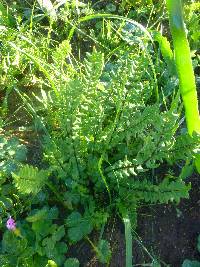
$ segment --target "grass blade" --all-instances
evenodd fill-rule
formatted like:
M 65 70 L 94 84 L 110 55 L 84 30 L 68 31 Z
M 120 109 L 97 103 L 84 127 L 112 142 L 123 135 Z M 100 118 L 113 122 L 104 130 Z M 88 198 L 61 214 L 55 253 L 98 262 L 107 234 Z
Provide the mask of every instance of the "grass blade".
M 9 43 L 13 48 L 22 53 L 26 55 L 29 59 L 33 60 L 33 61 L 43 73 L 45 75 L 49 82 L 56 96 L 58 96 L 58 91 L 54 82 L 52 78 L 51 79 L 51 75 L 45 68 L 41 63 L 38 58 L 35 57 L 30 54 L 29 54 L 17 46 L 12 42 L 9 42 Z
M 79 24 L 82 24 L 80 23 L 95 19 L 100 18 L 115 19 L 125 21 L 130 23 L 136 26 L 137 27 L 153 42 L 153 40 L 150 33 L 148 31 L 143 25 L 133 20 L 122 16 L 110 14 L 95 14 L 93 15 L 88 15 L 79 19 L 75 25 L 72 28 L 69 33 L 68 38 L 70 41 L 73 36 L 75 31 Z

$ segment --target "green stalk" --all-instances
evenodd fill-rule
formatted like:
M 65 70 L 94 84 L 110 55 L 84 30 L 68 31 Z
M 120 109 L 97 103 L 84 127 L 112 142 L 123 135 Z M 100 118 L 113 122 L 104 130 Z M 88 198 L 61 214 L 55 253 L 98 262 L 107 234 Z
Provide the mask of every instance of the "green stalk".
M 185 114 L 188 131 L 188 133 L 192 136 L 194 132 L 200 133 L 200 120 L 198 106 L 198 101 L 194 74 L 190 52 L 190 49 L 188 41 L 184 24 L 182 6 L 181 0 L 167 0 L 167 7 L 169 15 L 170 28 L 173 40 L 175 55 L 175 59 L 177 71 L 179 79 L 179 84 L 180 92 L 182 97 L 185 110 Z M 196 166 L 198 171 L 200 172 L 200 156 L 196 156 Z
M 130 219 L 128 215 L 125 217 L 123 217 L 124 224 L 125 228 L 125 232 L 126 248 L 126 267 L 130 267 L 134 266 L 132 264 L 132 256 L 133 258 L 132 251 L 132 241 L 131 224 Z
M 193 71 L 192 63 L 190 54 L 190 50 L 187 38 L 183 20 L 183 16 L 181 0 L 167 0 L 167 6 L 169 14 L 170 28 L 172 35 L 175 53 L 175 60 L 178 74 L 179 78 L 180 88 L 180 92 L 184 103 L 186 120 L 189 134 L 191 135 L 195 131 L 200 133 L 200 120 L 198 108 L 198 103 L 194 72 Z

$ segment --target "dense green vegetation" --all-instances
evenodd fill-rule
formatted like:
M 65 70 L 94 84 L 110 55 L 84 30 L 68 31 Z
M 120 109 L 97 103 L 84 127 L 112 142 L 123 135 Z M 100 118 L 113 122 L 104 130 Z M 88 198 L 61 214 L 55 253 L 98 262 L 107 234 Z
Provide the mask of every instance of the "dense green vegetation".
M 193 69 L 198 69 L 200 64 L 200 34 L 199 30 L 200 8 L 198 1 L 184 1 L 183 10 L 181 0 L 155 1 L 151 0 L 135 1 L 30 1 L 6 1 L 0 0 L 0 115 L 0 209 L 1 217 L 0 226 L 1 234 L 0 267 L 35 267 L 56 266 L 73 267 L 80 266 L 81 259 L 69 255 L 70 247 L 82 240 L 90 244 L 99 262 L 108 267 L 112 262 L 112 244 L 106 239 L 105 228 L 109 220 L 117 217 L 124 225 L 126 245 L 126 267 L 134 266 L 134 256 L 132 244 L 137 225 L 138 209 L 140 205 L 179 203 L 182 198 L 188 198 L 191 185 L 187 179 L 194 171 L 200 171 L 199 142 L 200 125 L 196 85 L 199 81 L 199 72 L 195 77 Z M 158 259 L 153 256 L 145 266 L 163 266 Z M 196 266 L 194 262 L 186 260 L 182 266 Z

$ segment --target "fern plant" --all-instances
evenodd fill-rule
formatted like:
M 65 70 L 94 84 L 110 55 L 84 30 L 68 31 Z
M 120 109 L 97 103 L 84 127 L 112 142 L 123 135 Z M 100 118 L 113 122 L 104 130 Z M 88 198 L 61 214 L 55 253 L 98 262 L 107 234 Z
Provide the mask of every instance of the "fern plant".
M 165 176 L 160 181 L 151 176 L 151 170 L 157 168 L 166 162 L 172 164 L 178 159 L 179 161 L 194 157 L 197 146 L 198 137 L 193 139 L 186 135 L 183 142 L 183 136 L 176 136 L 179 125 L 180 111 L 177 96 L 168 110 L 161 111 L 158 103 L 147 104 L 155 85 L 153 80 L 148 80 L 149 75 L 148 63 L 144 60 L 146 52 L 141 50 L 138 56 L 134 52 L 130 52 L 118 59 L 116 63 L 112 62 L 105 64 L 103 54 L 94 50 L 92 54 L 88 54 L 84 62 L 84 67 L 80 67 L 67 78 L 67 68 L 62 82 L 55 80 L 58 92 L 57 96 L 52 92 L 39 101 L 46 104 L 42 108 L 48 108 L 47 125 L 43 124 L 47 133 L 44 144 L 45 158 L 49 161 L 51 172 L 65 184 L 66 190 L 74 194 L 78 193 L 80 197 L 79 202 L 86 206 L 92 200 L 99 209 L 102 204 L 95 200 L 95 195 L 104 195 L 107 190 L 109 203 L 118 203 L 119 199 L 128 210 L 135 206 L 138 201 L 155 202 L 165 203 L 169 201 L 178 201 L 183 197 L 188 197 L 189 186 L 179 178 Z M 187 152 L 179 154 L 180 145 Z M 58 62 L 54 59 L 56 68 Z M 125 194 L 128 201 L 124 201 Z
M 24 166 L 17 172 L 13 173 L 13 181 L 20 193 L 36 195 L 47 185 L 55 194 L 60 203 L 66 208 L 65 220 L 66 236 L 70 242 L 77 242 L 84 238 L 88 240 L 88 236 L 94 228 L 99 229 L 114 212 L 119 214 L 124 220 L 128 218 L 126 231 L 130 234 L 131 225 L 136 228 L 137 218 L 137 208 L 141 202 L 150 203 L 158 203 L 179 202 L 181 198 L 187 197 L 190 186 L 183 178 L 183 172 L 178 175 L 168 174 L 160 175 L 158 171 L 168 164 L 172 166 L 176 162 L 193 161 L 199 149 L 199 135 L 180 134 L 181 107 L 178 94 L 174 96 L 170 105 L 166 105 L 154 100 L 154 93 L 159 89 L 150 53 L 153 47 L 147 40 L 140 35 L 141 42 L 131 43 L 132 47 L 118 54 L 107 55 L 95 49 L 87 54 L 83 62 L 79 63 L 71 54 L 71 48 L 69 40 L 65 40 L 52 49 L 51 53 L 45 53 L 37 44 L 26 47 L 27 39 L 20 42 L 17 38 L 6 44 L 19 54 L 20 58 L 33 65 L 34 75 L 40 82 L 41 95 L 36 97 L 37 102 L 27 95 L 16 89 L 24 102 L 36 125 L 43 135 L 44 160 L 49 164 L 48 170 L 39 170 L 31 166 Z M 99 242 L 98 246 L 93 246 L 102 261 L 103 244 L 109 245 L 105 242 Z M 171 50 L 166 56 L 169 65 L 173 62 Z M 103 262 L 109 262 L 111 252 L 107 249 L 105 258 Z M 157 38 L 166 50 L 166 42 L 158 35 Z M 94 19 L 96 15 L 83 18 L 78 22 Z M 76 27 L 74 26 L 69 34 L 71 38 Z M 129 250 L 127 262 L 131 263 Z M 50 246 L 49 238 L 44 245 Z M 54 181 L 54 187 L 49 181 Z M 38 216 L 44 216 L 39 211 Z M 29 221 L 38 219 L 33 217 Z M 106 17 L 106 14 L 98 16 Z

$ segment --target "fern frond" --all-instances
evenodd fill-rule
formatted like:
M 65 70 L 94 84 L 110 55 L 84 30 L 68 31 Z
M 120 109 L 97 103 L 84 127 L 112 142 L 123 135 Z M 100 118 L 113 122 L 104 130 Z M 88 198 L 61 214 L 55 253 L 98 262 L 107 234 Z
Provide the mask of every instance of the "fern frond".
M 199 134 L 194 133 L 192 138 L 188 133 L 186 133 L 178 136 L 177 137 L 174 146 L 170 152 L 171 156 L 170 154 L 169 162 L 171 163 L 176 162 L 181 160 L 185 160 L 183 161 L 194 159 L 197 154 L 199 153 L 200 147 L 200 138 Z
M 71 47 L 69 41 L 67 40 L 63 40 L 65 41 L 62 41 L 53 53 L 53 55 L 52 56 L 54 61 L 57 66 L 65 61 L 67 56 L 68 56 L 71 51 Z
M 19 192 L 23 194 L 28 194 L 32 193 L 33 194 L 37 194 L 42 188 L 45 184 L 46 181 L 48 177 L 48 172 L 44 170 L 39 170 L 37 169 L 39 168 L 28 165 L 26 165 L 22 167 L 16 175 L 16 173 L 12 173 L 12 176 L 14 180 L 14 183 Z
M 186 185 L 185 182 L 180 179 L 170 180 L 170 178 L 166 177 L 161 183 L 157 184 L 153 184 L 153 183 L 146 179 L 145 179 L 141 181 L 137 180 L 138 181 L 135 180 L 129 184 L 129 188 L 124 189 L 126 188 L 121 187 L 121 191 L 120 193 L 123 200 L 123 197 L 125 201 L 135 201 L 135 199 L 149 203 L 166 203 L 175 201 L 175 202 L 179 203 L 181 198 L 187 198 L 189 197 L 189 193 L 188 193 L 191 188 L 190 184 Z
M 94 48 L 93 53 L 87 53 L 87 57 L 84 59 L 85 67 L 85 82 L 91 86 L 92 85 L 98 81 L 102 73 L 104 66 L 104 54 L 97 52 Z

